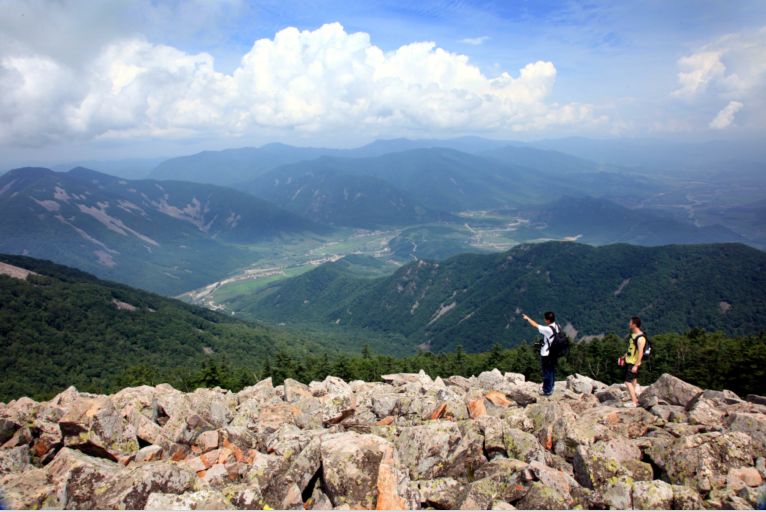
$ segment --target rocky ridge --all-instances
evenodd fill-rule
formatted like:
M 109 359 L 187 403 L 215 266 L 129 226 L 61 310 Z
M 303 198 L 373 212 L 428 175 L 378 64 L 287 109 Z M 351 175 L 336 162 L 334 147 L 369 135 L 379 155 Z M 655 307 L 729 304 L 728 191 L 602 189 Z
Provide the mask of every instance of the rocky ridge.
M 219 388 L 183 393 L 166 384 L 128 388 L 109 396 L 86 394 L 71 387 L 46 403 L 22 398 L 0 406 L 0 486 L 7 506 L 14 508 L 123 509 L 420 509 L 510 509 L 627 508 L 648 509 L 753 508 L 766 494 L 766 398 L 750 395 L 745 400 L 729 391 L 702 390 L 667 374 L 641 392 L 639 408 L 626 408 L 627 393 L 622 385 L 607 385 L 577 374 L 557 384 L 553 397 L 538 396 L 539 385 L 525 380 L 523 375 L 495 370 L 472 377 L 431 378 L 424 373 L 386 375 L 381 382 L 346 381 L 333 377 L 306 385 L 290 379 L 275 387 L 269 378 L 236 394 Z

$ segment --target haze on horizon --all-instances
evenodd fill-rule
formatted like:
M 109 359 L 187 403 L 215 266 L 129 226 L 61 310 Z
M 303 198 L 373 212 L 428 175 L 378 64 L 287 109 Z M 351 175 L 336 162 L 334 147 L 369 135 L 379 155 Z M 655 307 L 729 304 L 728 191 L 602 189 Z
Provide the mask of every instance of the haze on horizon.
M 275 141 L 304 146 L 351 147 L 379 138 L 444 138 L 468 135 L 521 141 L 573 136 L 684 140 L 756 140 L 766 128 L 766 5 L 763 1 L 581 2 L 425 2 L 378 1 L 356 5 L 334 1 L 164 1 L 0 0 L 0 168 L 77 160 L 170 156 L 208 149 L 260 145 Z

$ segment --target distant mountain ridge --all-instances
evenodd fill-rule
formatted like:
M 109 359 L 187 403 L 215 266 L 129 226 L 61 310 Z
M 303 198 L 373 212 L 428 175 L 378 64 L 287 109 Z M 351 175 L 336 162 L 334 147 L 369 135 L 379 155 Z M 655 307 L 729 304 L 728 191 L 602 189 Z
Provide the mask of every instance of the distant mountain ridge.
M 229 189 L 186 182 L 128 181 L 79 167 L 66 173 L 58 173 L 42 168 L 16 169 L 0 177 L 0 251 L 51 259 L 92 272 L 102 277 L 118 280 L 159 292 L 175 294 L 212 281 L 241 264 L 247 256 L 246 251 L 227 244 L 253 242 L 286 233 L 310 232 L 324 229 L 311 222 L 254 197 Z
M 720 225 L 698 227 L 690 223 L 675 220 L 660 212 L 643 209 L 631 209 L 604 198 L 566 196 L 548 204 L 531 209 L 533 222 L 541 225 L 540 229 L 549 236 L 564 237 L 577 237 L 578 241 L 591 244 L 630 243 L 635 245 L 652 246 L 672 244 L 691 244 L 737 242 L 744 242 L 743 237 Z
M 628 317 L 637 314 L 644 317 L 649 331 L 682 331 L 693 327 L 739 334 L 766 329 L 766 253 L 738 244 L 644 247 L 621 245 L 594 247 L 573 243 L 552 242 L 539 244 L 523 244 L 503 253 L 484 255 L 460 255 L 442 262 L 419 261 L 406 265 L 389 277 L 371 280 L 352 277 L 336 264 L 326 264 L 313 271 L 276 284 L 254 296 L 240 297 L 227 306 L 251 318 L 281 322 L 349 325 L 406 336 L 410 342 L 439 352 L 461 344 L 470 351 L 486 350 L 497 341 L 507 346 L 538 337 L 519 318 L 521 311 L 537 317 L 547 310 L 554 310 L 569 332 L 581 336 L 623 331 Z

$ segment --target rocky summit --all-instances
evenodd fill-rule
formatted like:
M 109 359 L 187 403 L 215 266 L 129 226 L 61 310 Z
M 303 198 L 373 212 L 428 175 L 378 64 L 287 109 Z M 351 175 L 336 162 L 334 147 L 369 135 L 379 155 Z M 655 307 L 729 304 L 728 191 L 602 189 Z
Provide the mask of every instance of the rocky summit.
M 751 395 L 743 399 L 729 391 L 702 390 L 667 374 L 641 391 L 639 408 L 626 408 L 627 393 L 623 385 L 608 385 L 576 374 L 557 384 L 552 397 L 538 395 L 539 384 L 526 381 L 523 375 L 495 370 L 472 377 L 430 378 L 426 373 L 385 375 L 382 382 L 346 381 L 333 377 L 306 385 L 290 379 L 275 387 L 269 378 L 236 394 L 219 388 L 183 393 L 166 384 L 128 388 L 109 396 L 86 394 L 71 387 L 46 403 L 22 398 L 0 406 L 0 488 L 8 508 L 119 509 L 415 509 L 426 508 L 453 509 L 649 509 L 752 508 L 764 499 L 766 470 L 766 398 Z

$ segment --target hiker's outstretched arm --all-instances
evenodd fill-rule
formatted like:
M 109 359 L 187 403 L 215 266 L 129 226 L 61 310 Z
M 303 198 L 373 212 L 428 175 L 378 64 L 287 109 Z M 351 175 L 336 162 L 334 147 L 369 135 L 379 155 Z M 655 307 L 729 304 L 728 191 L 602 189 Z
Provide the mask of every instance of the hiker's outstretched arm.
M 533 327 L 536 329 L 539 327 L 539 324 L 534 320 L 529 317 L 525 314 L 523 314 L 522 317 L 525 320 Z

